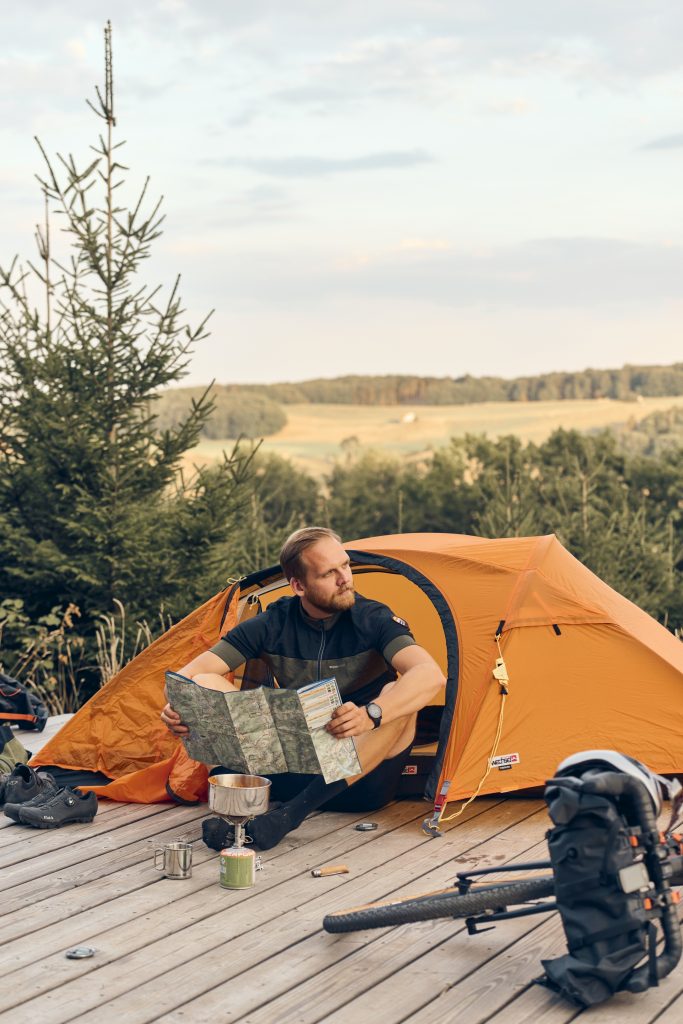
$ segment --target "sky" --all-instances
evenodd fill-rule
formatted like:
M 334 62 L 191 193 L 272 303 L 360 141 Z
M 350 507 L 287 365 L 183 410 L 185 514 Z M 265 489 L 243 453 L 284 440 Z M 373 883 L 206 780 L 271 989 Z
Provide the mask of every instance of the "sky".
M 264 0 L 117 0 L 116 5 L 95 0 L 0 0 L 0 264 L 34 255 L 34 226 L 41 216 L 39 137 L 49 155 L 70 153 L 85 165 L 100 127 L 85 103 L 103 79 L 103 23 L 112 17 L 118 141 L 127 141 L 120 158 L 130 168 L 122 198 L 132 201 L 149 174 L 151 195 L 163 195 L 166 221 L 145 274 L 165 287 L 180 273 L 182 297 L 191 323 L 213 310 L 210 338 L 196 345 L 184 383 L 266 382 L 358 373 L 509 377 L 553 371 L 680 361 L 683 266 L 683 5 L 675 0 Z

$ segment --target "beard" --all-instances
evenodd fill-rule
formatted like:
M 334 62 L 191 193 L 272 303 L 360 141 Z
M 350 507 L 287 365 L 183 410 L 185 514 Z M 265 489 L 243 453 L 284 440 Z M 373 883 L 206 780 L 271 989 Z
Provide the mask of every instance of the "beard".
M 347 610 L 353 606 L 355 602 L 355 592 L 352 586 L 337 592 L 331 596 L 319 592 L 317 587 L 313 586 L 306 589 L 305 597 L 309 603 L 321 611 L 331 614 Z

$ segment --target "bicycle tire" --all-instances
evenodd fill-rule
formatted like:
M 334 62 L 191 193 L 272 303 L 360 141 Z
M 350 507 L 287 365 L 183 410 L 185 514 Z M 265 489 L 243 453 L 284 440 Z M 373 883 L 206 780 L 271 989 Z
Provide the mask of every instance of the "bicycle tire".
M 552 877 L 546 876 L 497 885 L 463 894 L 454 889 L 392 902 L 372 904 L 326 915 L 323 921 L 323 928 L 330 933 L 339 933 L 390 926 L 441 918 L 463 918 L 475 916 L 512 904 L 518 904 L 534 898 L 540 899 L 554 894 L 554 883 Z

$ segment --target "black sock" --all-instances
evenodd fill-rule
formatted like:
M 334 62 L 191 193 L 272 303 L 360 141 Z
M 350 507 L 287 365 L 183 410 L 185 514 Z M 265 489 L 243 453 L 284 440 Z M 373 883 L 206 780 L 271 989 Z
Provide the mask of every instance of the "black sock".
M 254 819 L 248 824 L 247 831 L 255 847 L 262 850 L 267 850 L 276 846 L 285 835 L 299 826 L 308 814 L 346 789 L 348 785 L 346 778 L 327 784 L 322 776 L 317 776 L 301 793 L 280 807 Z

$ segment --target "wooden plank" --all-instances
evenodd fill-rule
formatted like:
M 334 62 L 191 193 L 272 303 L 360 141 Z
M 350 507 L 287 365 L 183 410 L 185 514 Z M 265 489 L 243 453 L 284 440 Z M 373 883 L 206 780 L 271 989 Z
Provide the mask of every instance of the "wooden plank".
M 52 851 L 61 849 L 66 845 L 72 848 L 87 839 L 123 828 L 132 821 L 140 821 L 162 813 L 171 805 L 155 804 L 116 804 L 110 801 L 102 801 L 92 822 L 73 824 L 56 829 L 46 830 L 37 829 L 18 823 L 13 822 L 12 834 L 5 844 L 0 845 L 0 867 L 4 883 L 10 876 L 6 869 L 15 864 L 28 865 L 31 860 L 37 857 L 43 859 Z M 40 864 L 39 869 L 42 875 L 44 868 Z
M 149 837 L 134 850 L 126 850 L 126 866 L 104 875 L 95 871 L 91 880 L 82 879 L 76 886 L 60 887 L 48 895 L 43 892 L 41 902 L 32 902 L 30 897 L 36 887 L 28 883 L 28 904 L 5 914 L 0 922 L 0 943 L 26 935 L 32 935 L 52 924 L 65 922 L 71 917 L 137 890 L 135 909 L 141 911 L 139 890 L 156 882 L 160 876 L 151 868 L 154 846 L 178 837 L 172 832 L 163 832 L 159 825 L 153 836 Z M 314 827 L 314 835 L 337 831 L 330 816 L 321 817 Z M 194 847 L 195 864 L 217 855 L 198 842 Z M 195 878 L 184 881 L 179 896 L 210 884 Z M 299 844 L 298 833 L 294 833 L 274 851 L 285 853 L 291 846 Z M 169 901 L 169 896 L 160 898 L 157 891 L 157 906 Z M 197 821 L 195 839 L 199 838 L 201 822 Z M 146 909 L 153 909 L 147 893 Z M 348 821 L 358 821 L 357 817 L 349 815 Z M 72 922 L 74 929 L 80 922 Z M 345 816 L 336 815 L 346 821 Z
M 29 747 L 33 753 L 37 753 L 51 739 L 60 731 L 63 725 L 73 717 L 73 714 L 52 715 L 49 717 L 44 730 L 39 733 L 31 732 L 27 732 L 23 734 L 31 737 L 31 742 L 24 745 Z
M 248 967 L 274 956 L 287 977 L 291 944 L 319 931 L 321 919 L 325 911 L 357 901 L 357 896 L 349 896 L 347 875 L 322 880 L 331 890 L 314 895 L 320 888 L 310 877 L 295 889 L 283 884 L 276 893 L 260 894 L 243 907 L 234 907 L 173 936 L 171 941 L 156 942 L 98 972 L 96 978 L 85 979 L 98 986 L 95 994 L 90 983 L 74 993 L 74 984 L 59 995 L 60 1008 L 57 1016 L 42 1002 L 34 1007 L 43 1022 L 64 1021 L 64 1007 L 78 1004 L 81 1008 L 86 997 L 93 1005 L 92 1013 L 83 1015 L 83 1020 L 97 1019 L 154 1020 L 163 1006 L 173 1009 L 191 993 L 204 991 L 227 977 L 241 975 Z M 451 856 L 457 851 L 457 834 L 453 840 L 455 847 L 450 849 L 446 840 L 435 843 L 400 829 L 378 842 L 367 843 L 358 853 L 354 865 L 354 875 L 365 868 L 367 896 L 377 895 L 377 883 L 386 875 L 388 853 L 391 858 L 393 873 L 405 884 L 420 868 L 414 857 L 406 858 L 405 854 L 410 847 L 421 862 L 432 865 L 435 858 L 448 860 L 441 867 L 441 874 L 452 878 Z M 460 833 L 460 846 L 470 850 L 473 843 L 463 822 L 454 833 Z M 511 803 L 502 806 L 511 816 L 522 817 L 530 809 Z M 493 831 L 491 825 L 474 833 L 479 844 Z M 119 989 L 121 996 L 103 1006 L 102 999 Z M 318 939 L 327 949 L 329 937 L 318 934 Z M 217 935 L 229 935 L 227 942 L 216 944 Z M 389 850 L 390 840 L 396 840 L 393 856 Z M 19 1011 L 33 1010 L 33 1006 L 26 1004 Z M 194 1019 L 194 1007 L 192 1003 L 189 1019 Z M 160 964 L 168 974 L 160 976 Z M 49 993 L 45 1000 L 58 999 Z M 292 854 L 284 859 L 291 864 Z
M 590 1010 L 590 1020 L 600 1024 L 646 1024 L 655 1019 L 659 1020 L 658 1016 L 683 990 L 683 962 L 681 962 L 670 975 L 662 979 L 659 985 L 642 994 L 619 993 L 608 1001 Z M 575 1019 L 582 1011 L 543 986 L 535 985 L 524 991 L 502 1011 L 494 1015 L 487 1024 L 525 1024 L 530 1020 L 544 1024 L 567 1024 Z
M 152 862 L 154 845 L 173 837 L 170 832 L 146 841 L 137 863 L 118 870 L 105 877 L 97 877 L 72 891 L 63 892 L 23 911 L 15 913 L 8 922 L 9 938 L 13 928 L 20 929 L 26 940 L 13 942 L 10 961 L 0 961 L 7 968 L 33 963 L 38 955 L 38 943 L 50 953 L 61 945 L 74 945 L 74 935 L 82 935 L 80 941 L 116 924 L 135 920 L 142 914 L 165 908 L 179 914 L 171 905 L 175 900 L 185 900 L 185 910 L 189 907 L 188 897 L 202 890 L 208 890 L 208 900 L 215 909 L 215 887 L 218 874 L 217 854 L 200 843 L 194 847 L 193 876 L 181 882 L 161 879 Z M 356 815 L 321 815 L 306 822 L 305 829 L 293 833 L 268 855 L 271 861 L 300 847 L 305 837 L 310 841 L 321 840 L 321 846 L 338 843 L 338 818 L 348 825 L 359 819 Z M 199 866 L 207 860 L 212 865 L 208 874 L 199 870 Z M 191 903 L 192 912 L 197 913 L 199 905 Z
M 146 818 L 127 826 L 125 831 L 126 841 L 121 840 L 119 844 L 113 844 L 104 836 L 97 837 L 96 841 L 103 845 L 88 851 L 88 859 L 81 861 L 76 857 L 69 858 L 66 852 L 64 859 L 69 862 L 58 870 L 41 875 L 33 866 L 28 876 L 21 884 L 17 882 L 3 891 L 3 906 L 8 914 L 20 908 L 29 913 L 35 904 L 57 894 L 118 871 L 121 867 L 148 859 L 150 855 L 150 842 L 156 837 L 164 836 L 166 841 L 177 838 L 181 832 L 194 840 L 201 834 L 201 818 L 194 809 L 171 807 L 161 819 L 168 827 L 164 830 L 158 818 Z
M 215 944 L 217 935 L 246 932 L 259 915 L 256 898 L 260 896 L 264 913 L 274 919 L 280 912 L 271 890 L 302 874 L 302 869 L 316 863 L 316 853 L 324 853 L 329 846 L 336 854 L 341 842 L 348 849 L 349 842 L 359 846 L 378 846 L 373 833 L 360 833 L 350 830 L 346 837 L 334 829 L 331 834 L 289 850 L 286 855 L 273 856 L 256 889 L 231 892 L 219 888 L 217 858 L 200 865 L 196 874 L 204 883 L 203 890 L 182 898 L 170 908 L 164 900 L 152 913 L 138 914 L 133 901 L 129 901 L 125 923 L 102 933 L 103 921 L 100 917 L 98 934 L 87 936 L 81 932 L 72 935 L 68 945 L 87 940 L 102 952 L 94 961 L 67 961 L 54 952 L 53 937 L 43 932 L 38 936 L 40 942 L 50 939 L 47 947 L 37 952 L 38 959 L 31 956 L 30 942 L 24 951 L 25 967 L 8 974 L 9 964 L 3 971 L 3 977 L 12 977 L 12 991 L 0 991 L 0 1005 L 5 1009 L 37 991 L 47 991 L 37 1012 L 42 1022 L 52 1011 L 61 1019 L 66 993 L 57 989 L 59 983 L 84 974 L 83 995 L 76 998 L 75 1011 L 81 1010 L 84 997 L 87 1005 L 97 1005 L 100 996 L 95 994 L 100 979 L 107 976 L 107 962 L 118 961 L 112 965 L 113 985 L 126 988 L 133 966 L 131 951 L 139 950 L 142 961 L 149 960 L 152 973 L 159 974 L 176 958 L 181 963 Z M 413 810 L 396 805 L 385 813 L 389 826 L 397 827 Z M 186 884 L 163 879 L 157 885 L 158 891 L 180 892 Z M 299 889 L 285 886 L 291 904 L 300 901 Z M 320 831 L 323 825 L 318 818 L 304 824 Z M 57 990 L 56 1004 L 43 1005 L 54 998 L 52 990 Z M 27 1004 L 27 1020 L 35 1010 Z M 124 970 L 120 966 L 120 957 L 127 957 Z M 96 972 L 95 985 L 86 975 Z
M 352 829 L 336 830 L 322 840 L 306 841 L 306 829 L 321 828 L 320 820 L 336 821 L 340 815 L 323 815 L 304 824 L 299 848 L 290 850 L 287 856 L 275 857 L 259 880 L 257 889 L 231 893 L 216 887 L 216 864 L 206 872 L 207 891 L 175 904 L 170 913 L 166 907 L 111 932 L 98 940 L 105 956 L 111 961 L 142 947 L 141 958 L 150 960 L 145 969 L 156 976 L 174 962 L 180 963 L 193 958 L 197 952 L 215 944 L 216 935 L 248 933 L 255 921 L 276 919 L 282 910 L 294 907 L 307 898 L 308 889 L 281 884 L 302 875 L 313 885 L 313 891 L 321 891 L 310 876 L 310 868 L 354 849 L 366 854 L 368 848 L 375 848 L 368 864 L 382 863 L 390 852 L 386 844 L 395 836 L 356 832 Z M 73 974 L 86 974 L 101 965 L 102 961 L 63 962 L 58 955 L 39 963 L 29 962 L 24 970 L 12 973 L 12 988 L 21 989 L 20 1000 L 37 987 L 51 989 Z M 401 824 L 418 810 L 422 816 L 424 805 L 397 804 L 376 815 L 378 821 L 394 827 Z M 399 845 L 401 851 L 409 844 L 429 844 L 414 823 Z M 112 972 L 114 985 L 130 987 L 128 980 L 132 967 L 129 956 L 125 972 L 116 964 Z M 177 922 L 196 922 L 182 933 Z M 156 937 L 169 937 L 166 941 L 149 946 Z M 269 890 L 280 885 L 281 898 Z M 89 982 L 85 986 L 86 999 L 93 989 Z M 328 885 L 345 876 L 323 880 Z M 100 979 L 106 969 L 100 966 L 97 975 Z M 40 1017 L 44 1017 L 45 1007 L 40 1005 Z M 50 972 L 43 972 L 47 963 Z
M 566 1001 L 546 988 L 532 983 L 488 1020 L 486 1024 L 527 1024 L 532 1021 L 536 1024 L 568 1024 L 576 1019 L 582 1012 L 580 1008 Z M 539 964 L 539 975 L 543 972 Z
M 72 716 L 72 714 L 64 714 L 49 717 L 43 731 L 39 732 L 32 730 L 25 730 L 15 729 L 15 735 L 22 744 L 22 745 L 34 754 L 38 753 L 46 744 L 50 740 L 60 731 L 62 727 Z
M 662 1019 L 659 1015 L 679 996 L 683 987 L 683 970 L 679 967 L 657 987 L 641 994 L 619 993 L 606 1002 L 590 1009 L 589 1020 L 594 1024 L 648 1024 L 652 1021 Z M 541 986 L 532 985 L 488 1020 L 486 1024 L 527 1024 L 531 1019 L 536 1024 L 568 1024 L 584 1014 L 581 1009 Z M 683 1015 L 677 1019 L 677 1024 L 683 1019 Z
M 385 949 L 369 946 L 349 957 L 335 970 L 328 970 L 305 985 L 237 1020 L 253 1022 L 278 1020 L 278 1024 L 292 1024 L 296 1021 L 323 1021 L 327 1024 L 338 1024 L 352 1020 L 363 1020 L 369 1006 L 373 1007 L 373 1022 L 380 1024 L 396 1024 L 432 995 L 467 979 L 470 975 L 504 956 L 508 956 L 519 939 L 540 928 L 539 920 L 520 919 L 510 923 L 510 928 L 471 938 L 460 922 L 437 922 L 403 926 L 388 933 Z M 194 1020 L 194 1003 L 186 1007 Z M 456 1014 L 451 1016 L 450 1021 L 464 1019 Z M 438 940 L 429 948 L 428 939 Z M 232 1000 L 226 991 L 223 998 Z
M 540 925 L 539 918 L 517 921 L 513 928 L 468 939 L 463 922 L 443 920 L 378 931 L 368 931 L 341 936 L 329 937 L 318 933 L 294 948 L 287 948 L 284 969 L 264 970 L 262 965 L 253 966 L 239 975 L 239 989 L 231 982 L 221 983 L 200 998 L 165 1016 L 162 1020 L 178 1022 L 183 1014 L 198 1022 L 215 1020 L 232 1021 L 246 1019 L 252 1024 L 262 1024 L 333 1019 L 339 1006 L 339 1020 L 361 1020 L 369 997 L 374 1008 L 374 988 L 389 977 L 393 983 L 397 970 L 407 968 L 401 979 L 407 990 L 407 997 L 392 989 L 390 1003 L 404 1012 L 409 1005 L 414 985 L 411 970 L 421 957 L 456 934 L 462 943 L 450 966 L 451 973 L 458 968 L 464 950 L 472 950 L 478 965 L 489 940 L 505 949 L 515 937 Z M 511 835 L 516 834 L 523 849 L 528 841 L 528 821 L 498 836 L 499 844 L 504 838 L 509 852 Z M 494 837 L 486 843 L 486 855 L 480 857 L 481 867 L 498 856 Z M 443 884 L 444 867 L 420 878 L 421 889 L 433 878 L 436 885 Z M 187 979 L 183 990 L 188 994 Z
M 577 1018 L 577 1010 L 545 990 L 539 989 L 540 995 L 533 998 L 536 1008 L 542 1007 L 543 1016 L 525 1016 L 525 1007 L 515 1008 L 518 997 L 534 978 L 542 974 L 541 959 L 549 959 L 566 953 L 566 941 L 559 917 L 555 917 L 514 948 L 514 955 L 492 965 L 468 978 L 460 985 L 453 987 L 406 1020 L 406 1024 L 444 1024 L 453 1020 L 453 1012 L 466 1013 L 469 1024 L 481 1024 L 494 1019 L 492 1009 L 500 1021 L 508 1021 L 508 1013 L 513 1013 L 518 1020 L 543 1020 L 545 1024 L 556 1024 Z M 600 1024 L 647 1024 L 654 1020 L 660 1021 L 657 994 L 665 988 L 666 978 L 659 989 L 651 989 L 646 994 L 634 996 L 624 993 L 601 1005 L 579 1013 L 579 1017 Z M 669 1002 L 676 987 L 679 992 L 683 981 L 683 965 L 679 966 L 670 978 L 663 998 Z
M 112 805 L 105 801 L 95 819 L 100 828 L 86 836 L 80 831 L 90 825 L 67 831 L 27 833 L 32 840 L 20 857 L 19 826 L 0 831 L 0 866 L 57 865 L 47 876 L 39 870 L 8 890 L 13 907 L 0 923 L 0 943 L 5 939 L 11 945 L 0 955 L 4 983 L 0 1006 L 8 1006 L 14 1023 L 64 1024 L 64 1021 L 195 1024 L 217 1020 L 248 1024 L 442 1024 L 467 1018 L 468 1024 L 567 1024 L 586 1014 L 530 981 L 541 973 L 540 959 L 566 951 L 560 922 L 532 918 L 500 923 L 494 932 L 467 938 L 462 925 L 448 920 L 334 937 L 320 931 L 324 912 L 395 894 L 415 893 L 450 883 L 457 869 L 543 855 L 533 847 L 548 823 L 541 803 L 478 801 L 441 841 L 427 841 L 416 829 L 427 805 L 416 801 L 411 815 L 389 809 L 371 816 L 381 822 L 379 833 L 356 833 L 348 827 L 358 816 L 324 815 L 309 820 L 266 857 L 266 869 L 255 889 L 239 892 L 222 891 L 217 885 L 217 855 L 200 846 L 196 848 L 194 877 L 182 883 L 158 878 L 151 865 L 152 844 L 175 836 L 166 816 L 182 809 L 152 805 Z M 638 997 L 622 994 L 587 1015 L 597 1024 L 680 1024 L 683 1019 L 683 965 L 658 987 Z M 310 867 L 345 859 L 351 867 L 351 875 L 316 880 L 310 878 Z M 63 954 L 68 945 L 94 944 L 98 951 L 93 961 L 65 961 Z M 86 853 L 60 865 L 61 848 L 79 828 L 74 848 Z M 197 833 L 206 809 L 188 823 Z
M 679 996 L 666 1010 L 662 1015 L 656 1018 L 657 1024 L 680 1024 L 683 1019 L 683 997 Z
M 91 861 L 105 853 L 111 853 L 112 869 L 116 871 L 116 861 L 127 857 L 127 847 L 132 846 L 141 838 L 153 839 L 160 827 L 167 829 L 175 824 L 178 830 L 178 840 L 188 826 L 196 838 L 198 834 L 197 822 L 202 820 L 206 812 L 201 808 L 173 807 L 160 819 L 156 815 L 140 818 L 119 828 L 106 825 L 98 826 L 96 820 L 82 826 L 82 831 L 61 828 L 54 831 L 39 830 L 31 838 L 36 840 L 30 859 L 17 861 L 4 867 L 2 871 L 3 894 L 11 896 L 12 888 L 68 870 L 79 870 Z M 42 842 L 47 848 L 44 857 L 39 853 Z M 61 841 L 56 847 L 52 843 L 55 838 Z M 195 829 L 190 827 L 195 822 Z
M 373 999 L 385 1004 L 389 992 L 399 992 L 403 1005 L 400 1018 L 388 1010 L 378 1018 L 378 1024 L 400 1019 L 411 1024 L 450 1024 L 457 1019 L 466 1019 L 469 1024 L 483 1024 L 495 1011 L 508 1004 L 515 994 L 540 974 L 540 958 L 559 955 L 565 948 L 564 935 L 558 919 L 546 920 L 522 936 L 499 956 L 489 957 L 479 967 L 475 962 L 475 954 L 471 945 L 463 949 L 457 938 L 444 944 L 439 948 L 437 957 L 425 956 L 416 967 L 402 973 L 407 975 L 405 980 L 395 975 L 373 990 Z M 462 956 L 467 958 L 467 969 L 454 981 L 455 964 Z M 413 1004 L 408 1016 L 405 1012 L 407 999 Z M 487 936 L 488 943 L 497 941 Z
M 18 843 L 25 842 L 30 836 L 38 834 L 38 830 L 31 829 L 16 822 L 0 813 L 0 851 L 4 851 L 6 847 Z M 134 805 L 118 804 L 111 801 L 100 801 L 97 814 L 98 818 L 111 812 L 117 808 L 126 808 L 137 807 L 145 805 Z M 164 805 L 146 805 L 147 806 L 157 806 L 163 808 Z
M 317 934 L 287 951 L 282 965 L 259 965 L 240 973 L 237 990 L 234 980 L 220 985 L 162 1018 L 166 1023 L 180 1021 L 183 1015 L 195 1022 L 248 1020 L 250 1024 L 277 1020 L 279 1024 L 293 1024 L 300 1021 L 362 1021 L 369 1004 L 373 1007 L 371 1020 L 384 1020 L 383 1011 L 376 1009 L 375 989 L 387 981 L 387 993 L 378 996 L 379 1002 L 388 997 L 399 1021 L 409 1008 L 416 986 L 415 969 L 425 955 L 431 956 L 429 974 L 434 974 L 434 957 L 441 958 L 440 946 L 457 936 L 459 946 L 446 952 L 448 981 L 482 963 L 482 957 L 489 958 L 506 949 L 518 936 L 539 926 L 538 920 L 523 919 L 510 929 L 485 939 L 469 939 L 462 921 L 443 920 L 331 939 Z M 396 975 L 404 970 L 397 985 Z
M 66 868 L 82 864 L 92 857 L 99 856 L 106 852 L 113 854 L 123 850 L 142 836 L 152 836 L 161 827 L 168 828 L 175 824 L 181 832 L 185 826 L 204 817 L 206 812 L 204 808 L 171 807 L 163 817 L 163 826 L 156 820 L 156 816 L 146 816 L 120 828 L 107 826 L 108 819 L 100 826 L 96 818 L 91 823 L 67 830 L 33 830 L 26 836 L 26 845 L 31 851 L 31 857 L 5 866 L 2 871 L 3 890 L 6 894 L 10 888 L 36 878 L 43 878 Z M 44 847 L 44 856 L 40 851 Z

